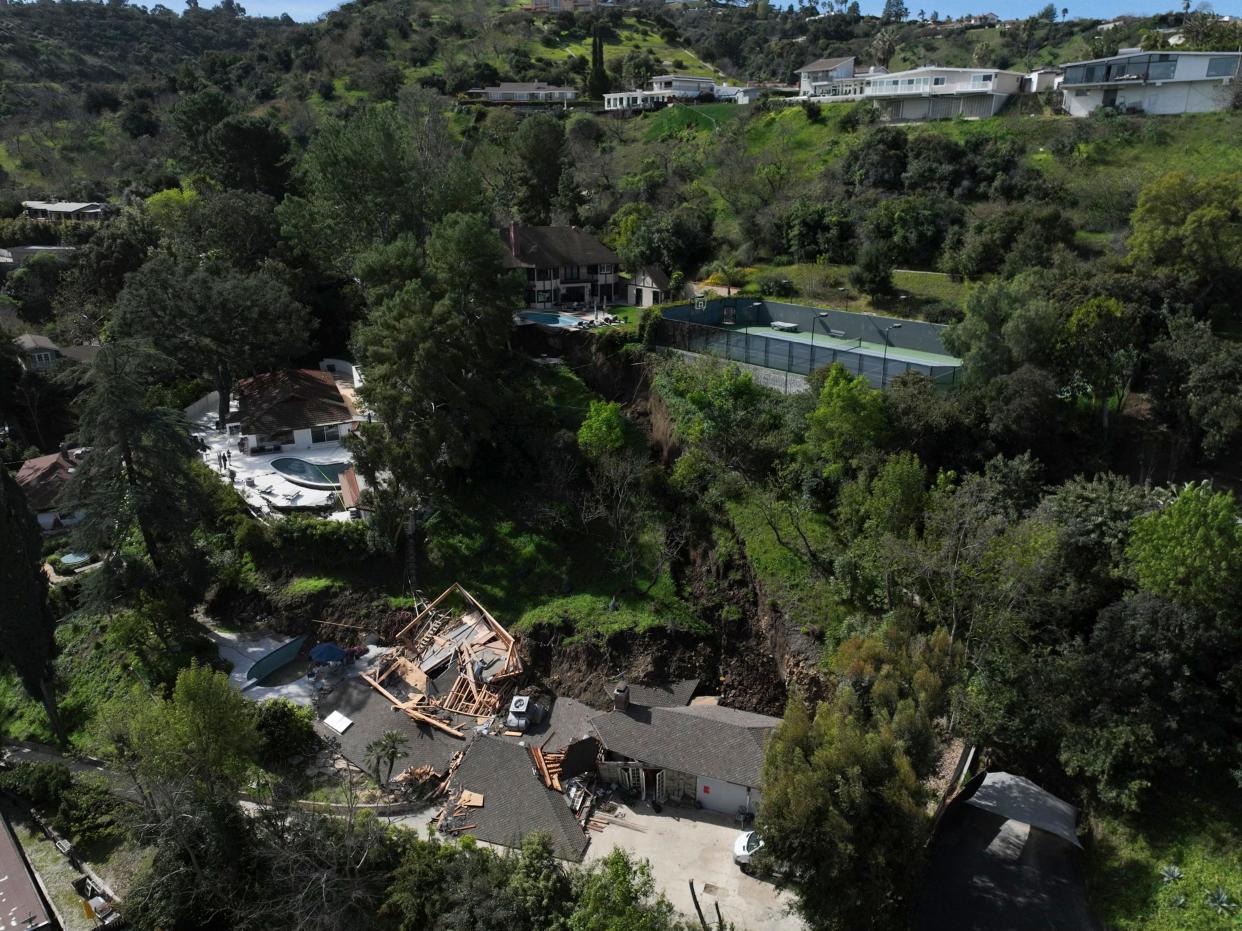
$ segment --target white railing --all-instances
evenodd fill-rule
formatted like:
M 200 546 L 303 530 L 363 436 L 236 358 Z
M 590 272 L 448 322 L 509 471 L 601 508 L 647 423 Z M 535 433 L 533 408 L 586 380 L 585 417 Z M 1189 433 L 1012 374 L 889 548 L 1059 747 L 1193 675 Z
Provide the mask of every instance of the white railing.
M 991 92 L 994 88 L 992 82 L 966 81 L 948 82 L 937 85 L 929 78 L 920 78 L 912 84 L 902 83 L 890 86 L 881 79 L 860 80 L 856 79 L 814 84 L 812 90 L 815 97 L 833 99 L 857 99 L 871 97 L 915 96 L 963 93 L 968 92 L 976 93 Z

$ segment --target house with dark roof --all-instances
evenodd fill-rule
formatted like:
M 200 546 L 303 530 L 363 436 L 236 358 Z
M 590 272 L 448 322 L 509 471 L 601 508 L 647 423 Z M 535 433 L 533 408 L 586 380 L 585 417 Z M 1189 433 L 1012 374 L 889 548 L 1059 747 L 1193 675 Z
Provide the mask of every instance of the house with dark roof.
M 614 691 L 614 710 L 594 717 L 590 722 L 603 750 L 598 769 L 602 780 L 623 785 L 652 800 L 678 799 L 699 804 L 706 809 L 733 815 L 740 810 L 755 812 L 760 801 L 764 753 L 767 740 L 781 719 L 711 704 L 645 705 L 634 702 L 632 689 L 620 684 Z
M 62 361 L 67 360 L 87 365 L 93 360 L 99 349 L 98 345 L 87 345 L 61 346 L 45 335 L 25 333 L 18 336 L 13 341 L 19 351 L 19 360 L 23 367 L 30 371 L 39 372 L 50 370 Z
M 651 306 L 671 299 L 671 284 L 668 275 L 658 266 L 642 266 L 634 272 L 628 284 L 628 303 L 636 307 Z
M 81 518 L 81 514 L 60 505 L 60 495 L 86 452 L 81 449 L 69 449 L 65 448 L 55 453 L 26 460 L 22 464 L 15 479 L 25 494 L 31 510 L 35 512 L 40 526 L 45 532 L 73 525 Z
M 541 833 L 550 839 L 554 855 L 563 860 L 581 862 L 588 845 L 588 838 L 561 793 L 548 788 L 534 773 L 530 751 L 524 746 L 495 737 L 480 735 L 474 737 L 449 781 L 447 797 L 454 801 L 467 791 L 481 797 L 481 804 L 471 807 L 460 833 L 469 833 L 480 841 L 517 848 L 526 836 Z
M 512 223 L 507 232 L 505 265 L 511 268 L 522 269 L 526 274 L 525 300 L 528 307 L 545 309 L 565 305 L 609 304 L 624 296 L 617 286 L 618 256 L 592 234 L 574 227 L 536 226 Z
M 352 392 L 338 383 L 332 372 L 314 369 L 289 369 L 258 375 L 238 381 L 235 391 L 237 397 L 240 439 L 238 447 L 242 452 L 255 453 L 311 449 L 320 444 L 336 443 L 355 429 L 359 418 Z

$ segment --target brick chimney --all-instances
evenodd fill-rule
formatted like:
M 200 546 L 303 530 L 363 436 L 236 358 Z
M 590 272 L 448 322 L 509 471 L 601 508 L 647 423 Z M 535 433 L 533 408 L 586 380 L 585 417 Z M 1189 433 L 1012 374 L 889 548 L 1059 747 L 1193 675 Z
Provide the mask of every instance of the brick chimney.
M 628 685 L 622 681 L 614 688 L 612 696 L 613 711 L 626 711 L 628 707 L 629 695 Z

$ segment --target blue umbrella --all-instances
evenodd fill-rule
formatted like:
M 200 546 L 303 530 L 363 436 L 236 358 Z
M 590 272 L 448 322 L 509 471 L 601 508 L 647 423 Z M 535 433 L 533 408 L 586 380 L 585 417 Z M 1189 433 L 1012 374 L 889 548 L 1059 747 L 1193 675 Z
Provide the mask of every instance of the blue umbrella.
M 346 655 L 345 651 L 333 643 L 326 642 L 316 645 L 310 652 L 310 656 L 313 661 L 320 663 L 329 663 L 342 661 Z

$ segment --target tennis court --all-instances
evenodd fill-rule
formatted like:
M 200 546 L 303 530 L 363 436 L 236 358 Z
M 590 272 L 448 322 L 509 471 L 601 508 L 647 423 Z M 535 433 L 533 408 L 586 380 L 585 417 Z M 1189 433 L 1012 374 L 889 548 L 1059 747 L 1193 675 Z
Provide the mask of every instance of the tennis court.
M 714 355 L 742 363 L 804 375 L 835 363 L 867 379 L 875 387 L 883 387 L 906 371 L 918 371 L 939 384 L 949 385 L 957 382 L 961 361 L 944 350 L 940 336 L 945 327 L 934 324 L 788 304 L 782 302 L 717 300 L 665 308 L 657 336 L 659 343 L 685 351 Z

